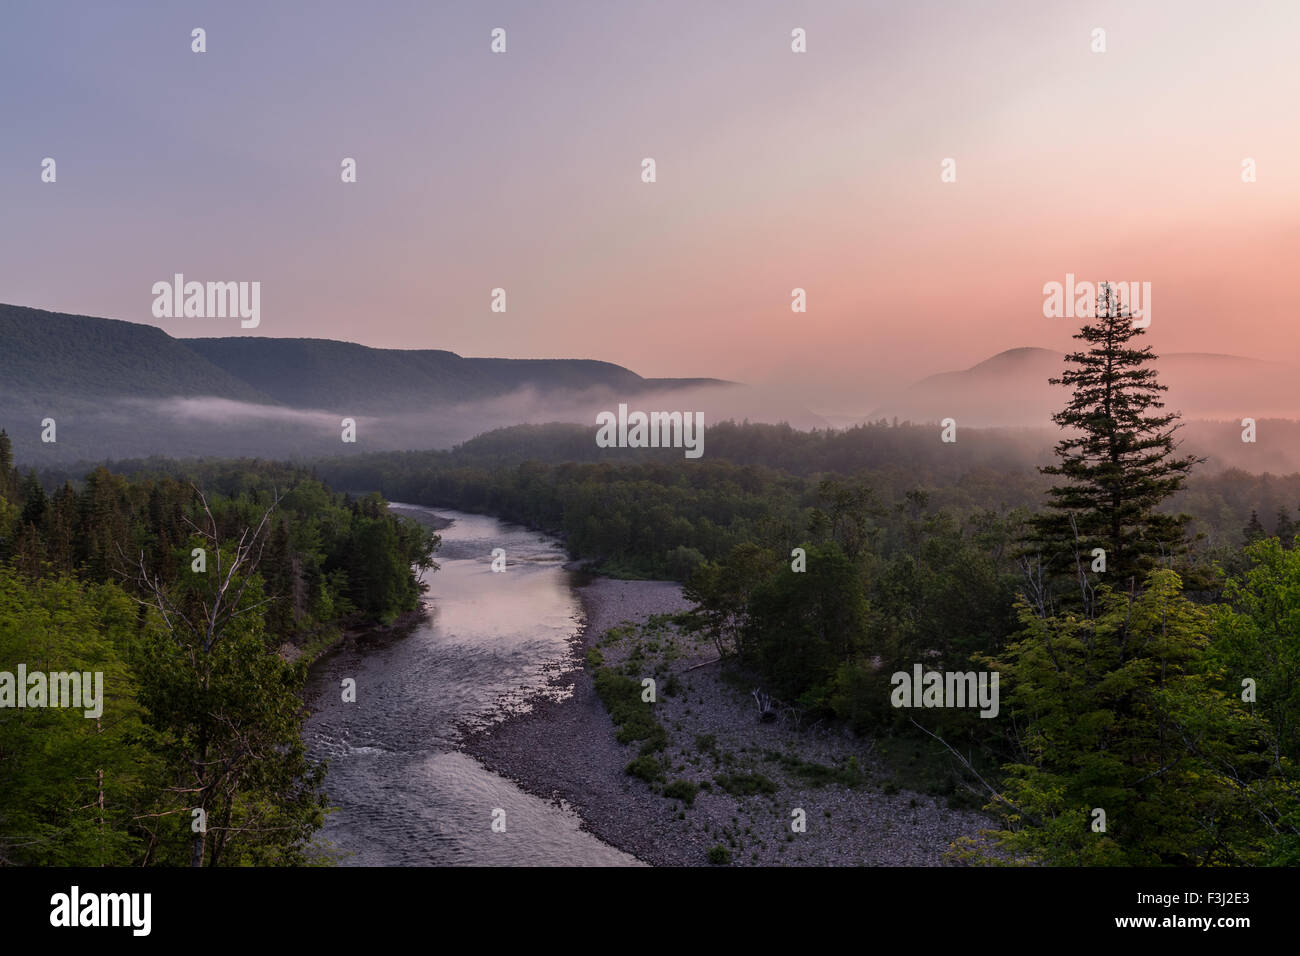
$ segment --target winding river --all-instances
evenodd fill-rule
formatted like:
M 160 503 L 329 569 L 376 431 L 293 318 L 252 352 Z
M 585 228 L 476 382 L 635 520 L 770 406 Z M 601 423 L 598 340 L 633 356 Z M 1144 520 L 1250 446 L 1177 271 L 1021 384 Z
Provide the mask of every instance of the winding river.
M 334 808 L 316 842 L 338 855 L 340 865 L 635 865 L 638 861 L 583 830 L 571 808 L 531 796 L 457 749 L 460 726 L 500 720 L 538 691 L 566 664 L 570 641 L 582 616 L 562 549 L 550 538 L 485 516 L 394 503 L 393 509 L 428 523 L 435 515 L 453 521 L 440 532 L 439 571 L 427 573 L 426 616 L 414 626 L 350 640 L 314 664 L 306 694 L 312 711 L 304 732 L 311 756 L 330 760 L 325 790 Z M 508 565 L 504 574 L 490 570 L 493 548 L 503 548 Z M 345 677 L 356 681 L 356 702 L 343 702 L 341 687 Z M 504 832 L 493 828 L 494 811 L 504 810 Z

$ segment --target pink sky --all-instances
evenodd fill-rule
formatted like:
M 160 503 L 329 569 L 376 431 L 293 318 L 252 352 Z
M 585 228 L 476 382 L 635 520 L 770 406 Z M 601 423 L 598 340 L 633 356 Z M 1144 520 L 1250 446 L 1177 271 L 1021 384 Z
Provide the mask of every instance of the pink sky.
M 776 386 L 818 411 L 862 413 L 893 387 L 1021 345 L 1068 349 L 1074 322 L 1042 317 L 1043 283 L 1076 277 L 1153 283 L 1151 342 L 1158 351 L 1209 351 L 1300 362 L 1300 332 L 1290 288 L 1300 247 L 1299 3 L 747 3 L 566 4 L 564 16 L 509 2 L 449 13 L 400 2 L 385 17 L 340 3 L 306 19 L 239 2 L 207 13 L 210 53 L 188 52 L 190 14 L 166 10 L 138 21 L 101 12 L 72 37 L 29 7 L 26 40 L 0 72 L 40 67 L 51 80 L 12 109 L 0 168 L 8 229 L 0 244 L 3 301 L 158 324 L 174 335 L 319 336 L 399 348 L 447 348 L 466 355 L 600 358 L 652 376 L 716 376 Z M 252 334 L 218 320 L 153 320 L 149 287 L 180 270 L 187 278 L 261 280 L 263 322 Z M 508 29 L 509 53 L 487 53 L 489 29 Z M 39 159 L 58 158 L 58 184 L 38 183 Z M 339 183 L 341 157 L 358 159 L 359 183 Z M 489 312 L 490 289 L 507 288 L 509 312 Z M 791 288 L 807 289 L 809 313 L 790 313 Z M 641 157 L 657 159 L 658 183 L 640 182 Z M 809 53 L 791 54 L 788 34 L 806 28 Z M 1089 52 L 1093 27 L 1106 29 L 1108 52 Z M 942 158 L 957 160 L 957 183 L 940 183 Z M 1258 183 L 1241 183 L 1242 158 L 1256 159 Z

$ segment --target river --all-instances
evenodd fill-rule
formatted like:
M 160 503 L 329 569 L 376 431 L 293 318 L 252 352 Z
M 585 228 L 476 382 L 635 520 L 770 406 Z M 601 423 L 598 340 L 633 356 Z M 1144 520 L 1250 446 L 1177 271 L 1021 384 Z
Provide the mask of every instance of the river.
M 568 807 L 531 796 L 457 749 L 460 725 L 496 721 L 548 686 L 549 678 L 569 664 L 569 643 L 583 616 L 563 550 L 553 539 L 485 516 L 394 503 L 393 510 L 427 522 L 434 515 L 451 520 L 435 557 L 441 569 L 427 573 L 426 616 L 413 627 L 350 640 L 314 663 L 306 692 L 311 713 L 303 733 L 312 757 L 330 760 L 325 790 L 333 808 L 316 844 L 337 854 L 340 865 L 636 865 L 637 860 L 581 829 L 577 815 Z M 356 702 L 343 702 L 341 684 L 346 677 L 356 681 Z M 492 549 L 504 548 L 507 571 L 492 572 Z

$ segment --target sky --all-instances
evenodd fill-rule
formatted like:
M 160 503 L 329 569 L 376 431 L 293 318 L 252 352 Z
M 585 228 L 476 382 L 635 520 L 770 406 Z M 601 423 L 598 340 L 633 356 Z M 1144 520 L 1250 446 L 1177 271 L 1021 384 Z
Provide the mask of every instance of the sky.
M 1112 2 L 621 2 L 131 3 L 5 0 L 0 59 L 0 302 L 156 324 L 172 334 L 335 338 L 388 348 L 441 348 L 472 356 L 593 358 L 619 363 L 647 376 L 711 376 L 763 385 L 823 412 L 861 413 L 898 386 L 1023 345 L 1068 350 L 1077 321 L 1043 316 L 1043 284 L 1066 279 L 1151 282 L 1150 343 L 1159 351 L 1217 352 L 1300 363 L 1300 331 L 1292 289 L 1300 245 L 1300 2 Z M 226 318 L 154 318 L 152 285 L 179 272 L 188 280 L 261 282 L 261 324 L 254 330 Z M 343 158 L 357 160 L 357 182 L 340 181 Z M 807 313 L 791 312 L 792 289 L 806 290 Z M 492 289 L 506 289 L 506 313 L 491 312 Z M 793 29 L 806 30 L 807 53 L 791 52 Z M 193 28 L 206 30 L 206 53 L 191 52 Z M 495 27 L 506 30 L 506 53 L 490 51 Z M 41 182 L 43 158 L 56 160 L 56 182 Z M 656 160 L 656 182 L 642 182 L 643 158 Z M 940 180 L 944 159 L 955 159 L 956 181 Z M 1255 160 L 1256 182 L 1241 181 L 1246 158 Z M 1105 30 L 1105 52 L 1092 52 L 1095 28 Z

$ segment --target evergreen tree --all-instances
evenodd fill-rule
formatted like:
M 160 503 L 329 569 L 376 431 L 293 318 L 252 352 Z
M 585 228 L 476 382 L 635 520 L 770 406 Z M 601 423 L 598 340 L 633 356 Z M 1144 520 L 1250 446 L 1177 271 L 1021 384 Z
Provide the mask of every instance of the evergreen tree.
M 1091 347 L 1065 356 L 1072 367 L 1049 382 L 1073 388 L 1071 400 L 1052 420 L 1071 433 L 1055 446 L 1060 463 L 1040 468 L 1041 473 L 1066 479 L 1050 489 L 1049 510 L 1032 521 L 1036 543 L 1051 555 L 1072 555 L 1072 571 L 1085 575 L 1097 547 L 1105 550 L 1106 578 L 1127 586 L 1163 559 L 1185 550 L 1186 515 L 1159 514 L 1156 507 L 1182 487 L 1192 466 L 1202 459 L 1174 456 L 1178 414 L 1154 411 L 1165 407 L 1159 396 L 1168 387 L 1158 383 L 1151 346 L 1138 348 L 1132 343 L 1145 332 L 1133 324 L 1130 310 L 1119 302 L 1112 287 L 1104 282 L 1098 291 L 1097 318 L 1074 336 Z
M 43 488 L 34 471 L 32 470 L 24 480 L 21 487 L 21 496 L 23 500 L 23 509 L 20 516 L 20 524 L 24 526 L 31 526 L 39 531 L 44 517 L 48 502 Z
M 1294 539 L 1299 532 L 1287 506 L 1280 506 L 1277 515 L 1274 535 L 1279 538 L 1284 549 L 1291 549 L 1294 545 Z
M 12 448 L 12 442 L 5 430 L 0 429 L 0 498 L 12 498 L 17 486 L 16 477 L 14 473 L 14 460 Z
M 997 834 L 1005 849 L 1050 865 L 1240 865 L 1259 853 L 1259 825 L 1238 780 L 1219 770 L 1219 747 L 1247 712 L 1222 691 L 1222 675 L 1203 666 L 1213 611 L 1186 599 L 1177 573 L 1156 569 L 1134 596 L 1102 588 L 1096 617 L 1087 620 L 1071 613 L 1042 618 L 1026 604 L 1020 604 L 1021 634 L 989 667 L 1001 674 L 1015 758 L 1004 766 L 1003 787 L 988 808 L 1006 816 L 1007 828 Z M 1105 812 L 1105 826 L 1098 826 L 1097 808 Z
M 1252 509 L 1250 519 L 1246 526 L 1242 529 L 1247 544 L 1260 540 L 1268 536 L 1259 520 L 1258 515 L 1256 510 Z

